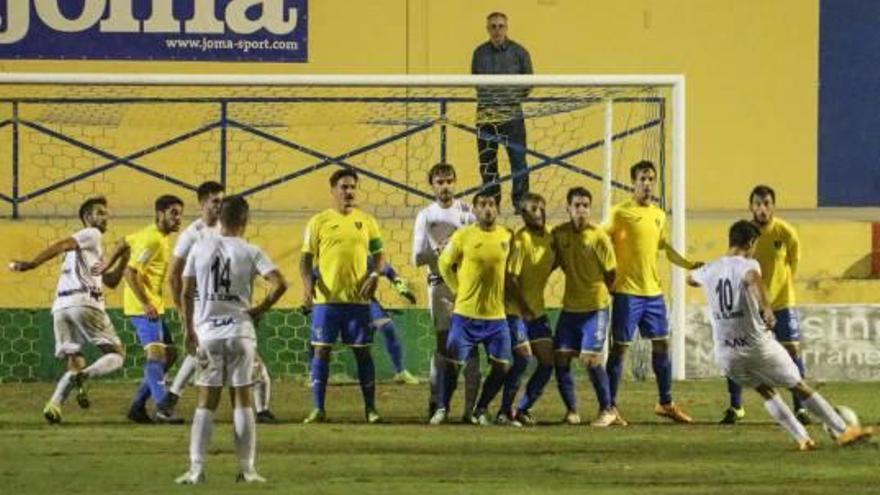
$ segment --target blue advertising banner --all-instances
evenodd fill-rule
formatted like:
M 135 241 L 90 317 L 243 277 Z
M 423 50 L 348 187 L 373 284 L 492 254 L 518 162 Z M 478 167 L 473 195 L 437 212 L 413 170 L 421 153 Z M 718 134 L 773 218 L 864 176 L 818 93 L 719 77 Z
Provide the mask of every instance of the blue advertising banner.
M 0 0 L 0 59 L 153 60 L 307 62 L 308 0 Z

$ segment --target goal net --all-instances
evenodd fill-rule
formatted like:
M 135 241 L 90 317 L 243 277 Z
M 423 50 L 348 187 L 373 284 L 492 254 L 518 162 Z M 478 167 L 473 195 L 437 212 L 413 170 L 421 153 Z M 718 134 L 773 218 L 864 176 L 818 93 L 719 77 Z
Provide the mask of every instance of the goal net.
M 77 206 L 89 196 L 104 195 L 112 212 L 104 247 L 152 222 L 153 201 L 161 194 L 176 194 L 186 202 L 184 227 L 200 213 L 194 190 L 206 179 L 224 183 L 228 194 L 245 194 L 251 205 L 251 221 L 246 236 L 270 254 L 292 285 L 284 299 L 259 325 L 259 350 L 275 376 L 307 375 L 309 318 L 298 310 L 301 295 L 297 265 L 305 223 L 310 216 L 332 205 L 327 177 L 340 167 L 352 167 L 361 174 L 357 203 L 379 219 L 389 261 L 414 288 L 419 301 L 414 306 L 399 298 L 389 283 L 381 282 L 378 298 L 394 319 L 404 347 L 404 366 L 417 375 L 425 375 L 435 341 L 426 307 L 424 271 L 411 265 L 411 235 L 416 212 L 433 201 L 426 171 L 438 161 L 456 166 L 458 194 L 467 200 L 483 186 L 477 150 L 477 135 L 486 128 L 503 129 L 503 123 L 522 118 L 527 135 L 523 144 L 499 131 L 485 138 L 497 143 L 502 201 L 501 223 L 515 229 L 522 224 L 509 205 L 513 182 L 527 178 L 530 190 L 546 198 L 550 225 L 566 221 L 565 194 L 569 187 L 584 186 L 593 193 L 593 219 L 600 223 L 610 205 L 629 197 L 629 167 L 640 159 L 655 162 L 659 172 L 658 203 L 670 213 L 673 244 L 684 251 L 684 82 L 681 76 L 197 76 L 65 74 L 8 74 L 0 76 L 0 205 L 7 220 L 1 223 L 6 258 L 24 259 L 78 229 Z M 58 368 L 52 356 L 51 305 L 60 264 L 51 261 L 32 274 L 3 276 L 0 316 L 0 381 L 52 379 Z M 684 285 L 681 270 L 672 270 L 661 256 L 662 276 L 669 298 L 677 378 L 684 376 Z M 133 330 L 120 314 L 121 290 L 108 292 L 108 307 L 123 341 L 134 349 Z M 564 283 L 556 272 L 545 290 L 548 307 L 558 310 Z M 335 377 L 354 376 L 354 363 L 340 347 L 332 365 Z M 380 379 L 394 372 L 378 332 L 374 349 Z M 525 154 L 528 170 L 512 175 L 506 147 Z M 638 377 L 650 373 L 650 357 L 636 351 L 631 372 Z M 125 376 L 141 376 L 141 352 L 128 352 Z M 172 313 L 168 319 L 179 340 L 178 320 Z

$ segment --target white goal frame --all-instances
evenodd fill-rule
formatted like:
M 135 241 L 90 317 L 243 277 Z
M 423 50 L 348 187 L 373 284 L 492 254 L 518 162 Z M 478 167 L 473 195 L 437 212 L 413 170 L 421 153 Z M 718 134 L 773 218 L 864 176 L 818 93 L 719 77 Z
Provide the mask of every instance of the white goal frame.
M 500 85 L 527 86 L 659 86 L 671 88 L 672 94 L 671 218 L 673 247 L 682 254 L 686 253 L 685 223 L 686 219 L 686 177 L 685 76 L 679 74 L 583 75 L 311 75 L 181 74 L 36 73 L 1 73 L 0 84 L 152 85 L 221 86 L 251 86 L 256 85 L 279 86 L 457 86 Z M 679 380 L 685 378 L 686 302 L 685 270 L 673 265 L 671 273 L 671 305 L 670 318 L 673 378 Z M 613 152 L 612 106 L 610 99 L 605 106 L 605 144 L 603 186 L 605 202 L 604 211 L 610 211 Z

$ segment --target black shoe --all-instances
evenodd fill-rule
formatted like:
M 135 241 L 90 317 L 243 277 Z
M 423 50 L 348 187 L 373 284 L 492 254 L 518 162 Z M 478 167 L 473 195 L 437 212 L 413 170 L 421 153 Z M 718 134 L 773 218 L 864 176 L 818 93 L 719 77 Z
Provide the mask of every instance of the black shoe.
M 266 424 L 275 424 L 279 422 L 273 413 L 267 409 L 262 411 L 261 411 L 256 414 L 256 422 Z
M 437 405 L 435 401 L 434 400 L 430 400 L 428 404 L 428 418 L 432 418 L 437 409 Z
M 156 410 L 154 421 L 159 424 L 176 425 L 180 425 L 184 424 L 184 419 L 176 416 L 172 413 L 173 414 L 168 414 L 164 411 L 160 410 Z
M 171 392 L 167 392 L 165 396 L 159 404 L 157 404 L 157 410 L 163 412 L 167 416 L 174 416 L 174 410 L 179 400 L 179 396 Z
M 741 419 L 745 416 L 745 412 L 743 408 L 738 408 L 729 407 L 725 412 L 723 418 L 719 422 L 719 424 L 726 425 L 732 425 L 737 423 Z
M 132 406 L 127 414 L 127 418 L 131 421 L 140 424 L 153 424 L 154 422 L 147 412 L 145 408 L 141 407 Z
M 800 408 L 795 411 L 795 416 L 798 421 L 804 426 L 809 425 L 813 422 L 812 421 L 806 409 Z

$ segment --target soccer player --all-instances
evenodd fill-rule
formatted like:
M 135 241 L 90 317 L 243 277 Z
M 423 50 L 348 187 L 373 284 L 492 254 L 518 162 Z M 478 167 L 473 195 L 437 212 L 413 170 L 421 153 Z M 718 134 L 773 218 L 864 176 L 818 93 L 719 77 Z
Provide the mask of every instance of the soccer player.
M 437 394 L 438 385 L 443 379 L 442 373 L 446 366 L 446 344 L 451 322 L 452 308 L 454 296 L 440 275 L 437 265 L 438 256 L 455 231 L 476 221 L 469 204 L 454 197 L 456 178 L 456 172 L 452 164 L 438 163 L 429 170 L 428 179 L 435 197 L 435 201 L 419 212 L 415 221 L 412 252 L 413 261 L 416 266 L 426 266 L 428 270 L 428 284 L 429 306 L 436 337 L 436 351 L 430 364 L 430 376 L 429 418 L 433 416 L 436 406 L 442 400 Z M 465 406 L 463 417 L 464 422 L 472 422 L 471 414 L 475 405 L 480 386 L 481 378 L 478 352 L 475 350 L 474 356 L 469 356 L 464 370 L 465 382 Z
M 72 390 L 77 389 L 77 402 L 83 408 L 89 407 L 90 403 L 84 387 L 86 380 L 109 374 L 121 368 L 124 360 L 124 348 L 105 310 L 102 284 L 113 289 L 119 284 L 127 259 L 114 260 L 112 265 L 104 265 L 102 259 L 102 237 L 107 228 L 108 204 L 104 197 L 92 197 L 83 202 L 79 209 L 79 218 L 85 227 L 71 236 L 54 243 L 39 253 L 30 261 L 12 261 L 9 266 L 12 271 L 23 272 L 32 270 L 61 254 L 65 254 L 52 309 L 55 338 L 55 357 L 67 359 L 67 370 L 59 381 L 52 396 L 43 409 L 43 415 L 51 425 L 62 421 L 62 405 Z M 88 366 L 81 347 L 87 342 L 93 344 L 102 352 L 102 356 Z
M 673 264 L 689 269 L 699 268 L 700 263 L 690 261 L 677 252 L 666 238 L 666 213 L 654 203 L 654 190 L 657 178 L 656 168 L 651 161 L 640 161 L 630 168 L 633 191 L 632 198 L 613 207 L 606 229 L 613 244 L 618 267 L 613 287 L 612 328 L 613 344 L 609 353 L 606 367 L 609 378 L 611 405 L 616 410 L 616 398 L 626 352 L 638 328 L 642 337 L 652 340 L 652 366 L 658 386 L 659 400 L 654 413 L 680 423 L 692 423 L 692 418 L 673 402 L 671 393 L 672 371 L 668 342 L 669 331 L 665 303 L 659 281 L 657 266 L 657 251 L 662 249 Z M 617 423 L 626 424 L 618 412 Z
M 540 394 L 552 374 L 553 366 L 552 334 L 545 310 L 544 291 L 549 277 L 556 265 L 556 257 L 552 243 L 552 236 L 546 225 L 546 203 L 543 197 L 534 193 L 527 193 L 521 204 L 521 213 L 524 224 L 514 235 L 512 249 L 507 268 L 506 307 L 508 322 L 511 327 L 511 338 L 514 346 L 513 363 L 506 379 L 502 394 L 501 408 L 496 416 L 496 424 L 523 425 L 522 418 L 526 424 L 533 425 L 535 420 L 527 413 L 521 414 L 513 410 L 513 404 L 520 384 L 520 380 L 527 367 L 529 358 L 532 354 L 537 355 L 538 365 L 528 383 L 526 391 L 521 403 L 527 404 L 526 411 Z
M 805 373 L 804 363 L 799 354 L 800 331 L 797 313 L 795 309 L 794 280 L 800 255 L 800 251 L 798 235 L 791 225 L 775 216 L 775 192 L 770 186 L 758 185 L 751 192 L 749 198 L 752 221 L 759 229 L 761 234 L 756 243 L 755 258 L 759 264 L 767 287 L 776 323 L 772 329 L 776 338 L 788 352 L 803 378 Z M 730 406 L 725 412 L 720 424 L 734 424 L 746 414 L 742 404 L 742 389 L 734 380 L 728 380 L 728 389 L 730 397 Z M 805 425 L 810 423 L 810 417 L 798 394 L 792 393 L 792 399 L 796 417 Z
M 173 299 L 179 315 L 183 315 L 181 303 L 182 274 L 189 251 L 196 242 L 206 237 L 220 234 L 219 218 L 220 208 L 225 192 L 224 185 L 214 181 L 206 181 L 197 188 L 197 197 L 201 210 L 200 217 L 183 230 L 174 247 L 170 270 L 170 283 Z M 187 353 L 176 375 L 163 400 L 157 404 L 158 414 L 166 418 L 172 418 L 175 414 L 174 409 L 186 385 L 195 373 L 198 360 L 195 355 Z M 271 381 L 267 370 L 258 353 L 254 362 L 254 401 L 257 413 L 256 418 L 259 423 L 273 423 L 277 421 L 269 408 Z
M 816 446 L 804 427 L 772 388 L 785 386 L 798 396 L 802 404 L 821 420 L 836 438 L 838 445 L 848 445 L 871 436 L 872 429 L 847 425 L 831 405 L 817 392 L 804 383 L 799 370 L 781 344 L 770 335 L 776 323 L 775 312 L 764 282 L 760 264 L 753 259 L 761 232 L 753 223 L 742 219 L 729 228 L 729 249 L 726 255 L 692 272 L 688 279 L 690 285 L 702 287 L 709 303 L 713 334 L 715 359 L 725 376 L 742 386 L 755 388 L 764 399 L 764 405 L 768 412 L 798 443 L 799 450 L 812 450 Z
M 304 423 L 317 423 L 326 421 L 325 400 L 332 347 L 339 338 L 352 349 L 357 363 L 358 377 L 364 401 L 367 423 L 380 423 L 382 419 L 375 405 L 375 368 L 370 349 L 373 337 L 370 325 L 369 303 L 375 292 L 380 275 L 385 263 L 382 241 L 378 225 L 374 217 L 355 207 L 358 177 L 354 169 L 339 169 L 331 175 L 330 184 L 336 206 L 312 217 L 307 224 L 300 263 L 300 271 L 304 292 L 303 308 L 308 311 L 314 306 L 312 314 L 311 341 L 314 351 L 311 363 L 311 373 L 314 407 Z M 313 283 L 313 274 L 316 263 L 321 275 L 318 283 Z M 367 256 L 374 256 L 373 271 L 367 269 Z
M 171 250 L 168 236 L 180 228 L 184 205 L 181 199 L 172 195 L 163 195 L 155 200 L 155 219 L 152 224 L 125 237 L 121 245 L 131 251 L 131 257 L 125 270 L 124 312 L 136 330 L 138 340 L 145 350 L 144 379 L 136 393 L 128 414 L 130 420 L 140 423 L 148 423 L 153 421 L 146 412 L 146 402 L 151 396 L 156 404 L 160 404 L 166 393 L 164 381 L 164 373 L 172 367 L 177 355 L 170 330 L 164 320 L 165 304 L 163 298 L 165 276 L 170 262 Z M 181 423 L 178 418 L 167 417 L 157 410 L 156 420 L 162 422 Z
M 510 331 L 506 320 L 504 299 L 507 262 L 513 234 L 504 227 L 496 224 L 498 210 L 493 193 L 483 190 L 474 196 L 473 204 L 477 222 L 455 232 L 444 249 L 437 263 L 442 278 L 455 295 L 455 300 L 446 353 L 450 360 L 438 393 L 442 399 L 430 421 L 431 425 L 445 423 L 451 398 L 457 383 L 458 372 L 477 345 L 483 343 L 491 364 L 491 371 L 486 379 L 472 415 L 478 424 L 485 426 L 493 424 L 486 411 L 490 403 L 503 385 L 511 361 L 511 346 Z
M 248 222 L 249 207 L 247 201 L 238 195 L 223 199 L 220 214 L 221 230 L 219 236 L 207 236 L 195 243 L 187 257 L 183 275 L 182 319 L 188 353 L 198 352 L 200 367 L 197 380 L 199 391 L 198 404 L 193 416 L 190 443 L 190 469 L 176 480 L 178 484 L 197 484 L 205 481 L 206 450 L 210 444 L 214 415 L 218 407 L 223 386 L 231 386 L 234 440 L 240 468 L 236 482 L 266 482 L 255 470 L 256 433 L 253 400 L 253 371 L 257 345 L 255 327 L 261 316 L 273 306 L 286 291 L 287 285 L 279 270 L 257 246 L 248 243 L 242 238 Z M 259 275 L 269 283 L 270 289 L 264 300 L 252 307 L 253 281 Z

